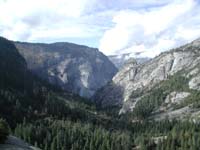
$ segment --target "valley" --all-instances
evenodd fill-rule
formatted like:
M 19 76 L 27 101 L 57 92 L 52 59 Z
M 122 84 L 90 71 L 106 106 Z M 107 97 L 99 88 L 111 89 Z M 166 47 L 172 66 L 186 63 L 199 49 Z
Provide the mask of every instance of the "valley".
M 70 43 L 55 43 L 51 44 L 14 42 L 2 37 L 0 39 L 0 118 L 0 149 L 4 150 L 11 149 L 27 150 L 31 149 L 54 150 L 173 150 L 177 149 L 186 150 L 198 150 L 200 141 L 199 117 L 200 113 L 200 40 L 198 39 L 190 43 L 163 53 L 152 59 L 141 63 L 134 59 L 129 60 L 117 71 L 117 69 L 108 58 L 96 49 L 91 48 Z M 12 144 L 13 140 L 17 143 Z

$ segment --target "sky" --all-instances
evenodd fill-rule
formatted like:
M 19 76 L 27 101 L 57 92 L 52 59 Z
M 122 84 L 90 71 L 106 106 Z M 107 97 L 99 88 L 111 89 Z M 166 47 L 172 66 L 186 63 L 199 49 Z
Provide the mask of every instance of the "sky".
M 0 0 L 0 36 L 3 36 L 11 40 L 19 41 L 52 43 L 53 42 L 71 42 L 86 45 L 92 47 L 96 47 L 106 55 L 116 55 L 129 53 L 136 54 L 140 57 L 154 57 L 161 52 L 177 47 L 200 37 L 200 0 Z

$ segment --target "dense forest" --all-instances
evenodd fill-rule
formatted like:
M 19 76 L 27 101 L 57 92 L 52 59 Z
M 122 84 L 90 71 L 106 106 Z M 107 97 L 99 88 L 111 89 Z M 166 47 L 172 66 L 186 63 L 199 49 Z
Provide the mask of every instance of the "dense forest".
M 193 121 L 189 120 L 182 121 L 172 120 L 166 120 L 154 122 L 148 119 L 149 115 L 160 105 L 168 93 L 176 89 L 180 89 L 189 90 L 186 84 L 187 78 L 184 78 L 177 74 L 153 89 L 152 91 L 148 91 L 146 96 L 137 104 L 134 111 L 120 116 L 115 113 L 117 108 L 102 109 L 97 106 L 86 99 L 80 97 L 69 92 L 65 92 L 60 89 L 49 84 L 28 71 L 25 60 L 19 54 L 15 46 L 9 41 L 0 37 L 0 119 L 0 143 L 4 143 L 8 135 L 11 134 L 16 136 L 35 146 L 45 150 L 198 150 L 200 145 L 200 124 L 197 120 Z M 195 107 L 199 107 L 199 93 L 192 90 L 197 96 L 190 97 L 186 103 L 196 103 Z

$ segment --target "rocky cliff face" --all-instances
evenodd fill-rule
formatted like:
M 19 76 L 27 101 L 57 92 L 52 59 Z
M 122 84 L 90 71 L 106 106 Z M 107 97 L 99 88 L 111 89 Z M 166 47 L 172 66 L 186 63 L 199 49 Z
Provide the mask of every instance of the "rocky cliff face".
M 104 106 L 110 106 L 117 105 L 122 107 L 121 112 L 125 112 L 129 110 L 134 110 L 137 104 L 147 93 L 151 93 L 151 89 L 155 89 L 156 86 L 159 87 L 161 82 L 170 80 L 170 78 L 178 73 L 185 77 L 188 81 L 187 83 L 188 91 L 195 90 L 192 92 L 200 90 L 200 76 L 199 78 L 200 72 L 200 39 L 198 39 L 189 44 L 183 46 L 179 48 L 161 54 L 155 58 L 149 61 L 144 64 L 139 64 L 136 62 L 130 62 L 124 65 L 122 69 L 113 77 L 112 82 L 108 84 L 96 93 L 95 98 Z M 185 95 L 178 94 L 179 102 L 181 97 L 185 99 Z M 176 93 L 173 101 L 176 101 L 177 97 Z M 190 95 L 190 91 L 186 96 Z M 175 94 L 171 93 L 172 97 Z M 170 92 L 176 92 L 175 90 Z M 184 93 L 185 91 L 179 91 Z
M 68 43 L 41 44 L 23 43 L 19 42 L 15 42 L 15 44 L 22 56 L 27 60 L 28 68 L 40 77 L 47 80 L 51 83 L 57 85 L 61 87 L 65 90 L 71 91 L 84 97 L 91 97 L 99 88 L 103 86 L 109 81 L 110 81 L 117 71 L 116 67 L 108 60 L 108 58 L 96 49 L 74 44 Z

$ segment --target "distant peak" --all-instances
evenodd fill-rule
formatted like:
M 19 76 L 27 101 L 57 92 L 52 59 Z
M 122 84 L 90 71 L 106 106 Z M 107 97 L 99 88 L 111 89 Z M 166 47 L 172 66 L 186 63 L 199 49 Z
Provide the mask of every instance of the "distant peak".
M 134 64 L 135 65 L 136 64 L 137 66 L 137 60 L 134 58 L 130 58 L 125 62 L 125 66 L 127 64 Z

